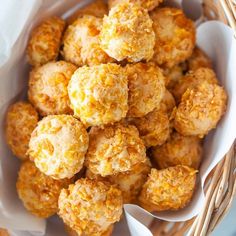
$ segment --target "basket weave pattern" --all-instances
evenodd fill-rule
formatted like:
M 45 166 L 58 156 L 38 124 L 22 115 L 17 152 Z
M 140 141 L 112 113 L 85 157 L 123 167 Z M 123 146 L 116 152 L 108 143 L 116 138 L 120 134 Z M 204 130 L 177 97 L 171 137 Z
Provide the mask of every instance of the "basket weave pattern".
M 231 206 L 236 192 L 236 160 L 235 156 L 236 146 L 236 141 L 231 147 L 229 151 L 221 162 L 212 170 L 205 183 L 205 189 L 204 189 L 206 198 L 205 202 L 199 215 L 192 219 L 185 222 L 172 223 L 155 219 L 151 225 L 151 230 L 154 236 L 183 236 L 188 232 L 188 236 L 202 236 L 209 235 L 221 221 L 227 213 Z M 202 6 L 205 20 L 218 20 L 230 26 L 234 30 L 236 38 L 236 0 L 203 0 Z

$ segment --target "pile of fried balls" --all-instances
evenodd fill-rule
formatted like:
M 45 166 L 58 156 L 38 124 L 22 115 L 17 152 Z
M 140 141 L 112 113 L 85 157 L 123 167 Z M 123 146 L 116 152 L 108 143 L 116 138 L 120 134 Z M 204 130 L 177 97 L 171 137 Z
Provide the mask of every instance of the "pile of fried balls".
M 225 90 L 219 84 L 210 59 L 196 44 L 196 32 L 194 22 L 187 18 L 181 9 L 165 7 L 162 0 L 109 0 L 108 5 L 101 0 L 96 1 L 78 10 L 66 20 L 56 16 L 46 19 L 34 28 L 29 39 L 27 50 L 28 63 L 32 66 L 29 74 L 28 89 L 28 101 L 19 101 L 9 107 L 6 117 L 6 140 L 14 155 L 22 160 L 16 185 L 18 195 L 27 210 L 38 217 L 47 218 L 57 213 L 62 218 L 69 235 L 90 236 L 111 236 L 114 223 L 121 219 L 123 204 L 128 203 L 136 204 L 151 212 L 170 211 L 182 209 L 190 202 L 194 192 L 198 170 L 202 160 L 202 147 L 203 139 L 211 130 L 215 128 L 226 110 L 227 98 Z

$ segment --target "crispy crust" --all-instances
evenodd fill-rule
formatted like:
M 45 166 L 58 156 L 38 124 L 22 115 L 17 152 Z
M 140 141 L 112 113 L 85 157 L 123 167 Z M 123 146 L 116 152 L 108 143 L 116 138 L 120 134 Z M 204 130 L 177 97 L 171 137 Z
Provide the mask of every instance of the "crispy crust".
M 22 163 L 19 171 L 16 186 L 19 197 L 22 201 L 26 209 L 35 215 L 42 218 L 46 218 L 56 213 L 58 209 L 58 200 L 60 192 L 62 189 L 67 187 L 72 181 L 72 179 L 55 180 L 39 171 L 32 162 L 28 161 Z
M 156 40 L 155 44 L 153 60 L 160 66 L 169 68 L 174 66 L 184 61 L 191 56 L 195 45 L 195 27 L 193 22 L 185 16 L 182 10 L 173 8 L 169 8 L 159 8 L 151 12 L 150 16 L 153 21 L 153 26 L 156 36 Z
M 48 116 L 44 118 L 39 122 L 37 127 L 32 133 L 29 145 L 29 149 L 28 153 L 30 158 L 41 171 L 55 179 L 71 178 L 82 169 L 85 157 L 86 152 L 88 147 L 88 135 L 86 130 L 80 121 L 69 115 L 56 115 L 54 116 Z
M 175 114 L 174 126 L 177 131 L 183 135 L 193 135 L 198 136 L 201 138 L 205 136 L 211 129 L 215 128 L 220 119 L 226 110 L 227 96 L 223 88 L 216 84 L 211 84 L 207 82 L 203 82 L 199 84 L 192 88 L 188 88 L 183 95 L 180 103 Z
M 177 210 L 183 208 L 188 204 L 192 197 L 195 188 L 196 178 L 196 171 L 190 167 L 178 165 L 179 166 L 170 167 L 162 170 L 152 169 L 147 180 L 142 189 L 139 199 L 141 206 L 150 211 L 154 211 Z
M 37 111 L 34 109 L 32 105 L 26 102 L 17 102 L 9 107 L 7 114 L 6 121 L 6 138 L 7 142 L 13 153 L 15 155 L 22 160 L 24 160 L 28 159 L 27 150 L 28 150 L 28 146 L 31 134 L 36 126 L 37 126 L 38 120 L 39 119 Z
M 153 49 L 155 42 L 155 35 L 152 26 L 152 21 L 149 16 L 147 10 L 139 6 L 139 4 L 125 2 L 115 6 L 115 7 L 110 10 L 109 15 L 103 18 L 103 25 L 100 36 L 102 49 L 110 56 L 114 58 L 119 61 L 126 59 L 131 62 L 137 62 L 143 60 L 150 60 L 152 57 L 154 52 Z
M 115 64 L 109 63 L 111 64 L 102 64 L 97 66 L 89 67 L 84 66 L 78 69 L 73 75 L 68 87 L 70 101 L 76 117 L 80 118 L 83 123 L 87 126 L 103 125 L 106 124 L 113 123 L 120 120 L 125 117 L 128 109 L 128 88 L 127 75 L 125 71 L 121 66 Z
M 86 178 L 77 180 L 75 184 L 70 185 L 68 189 L 62 189 L 59 199 L 59 215 L 67 225 L 77 232 L 78 235 L 100 236 L 105 232 L 117 221 L 119 221 L 122 214 L 122 196 L 121 191 L 116 188 L 115 187 L 100 181 L 90 180 Z
M 40 67 L 33 69 L 30 74 L 29 84 L 28 97 L 31 103 L 32 103 L 42 116 L 61 114 L 71 114 L 72 112 L 68 95 L 67 87 L 72 75 L 77 67 L 70 63 L 63 61 L 59 61 L 57 62 L 50 62 Z
M 65 27 L 65 22 L 61 19 L 58 17 L 51 17 L 43 22 L 33 30 L 27 47 L 27 54 L 29 63 L 34 66 L 37 66 L 45 64 L 50 61 L 52 61 L 56 59 L 58 55 L 60 46 L 61 37 Z
M 84 15 L 83 17 L 79 18 L 71 25 L 67 29 L 64 36 L 63 41 L 63 49 L 62 54 L 65 60 L 72 63 L 76 64 L 77 66 L 90 65 L 96 65 L 111 62 L 115 60 L 111 58 L 101 49 L 99 39 L 99 35 L 101 30 L 102 24 L 102 19 L 97 17 L 88 15 Z
M 129 97 L 128 101 L 129 109 L 127 115 L 129 117 L 141 117 L 154 110 L 154 108 L 158 107 L 164 95 L 165 89 L 164 81 L 165 79 L 160 68 L 151 63 L 139 63 L 135 64 L 127 64 L 126 69 L 128 75 L 128 79 Z
M 152 152 L 152 156 L 160 168 L 163 169 L 172 166 L 181 165 L 185 165 L 193 168 L 197 170 L 199 166 L 201 161 L 202 155 L 202 148 L 201 143 L 199 138 L 194 136 L 183 136 L 177 133 L 178 132 L 173 132 L 175 133 L 172 133 L 170 139 L 160 147 L 153 147 Z

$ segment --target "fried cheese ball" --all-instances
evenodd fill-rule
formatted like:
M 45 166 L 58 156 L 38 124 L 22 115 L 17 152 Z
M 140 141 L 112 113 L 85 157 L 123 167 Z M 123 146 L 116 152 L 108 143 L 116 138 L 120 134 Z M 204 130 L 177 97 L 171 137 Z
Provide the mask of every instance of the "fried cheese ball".
M 29 63 L 34 66 L 37 66 L 45 64 L 50 61 L 52 61 L 56 59 L 59 53 L 61 39 L 65 26 L 65 22 L 61 19 L 58 17 L 54 16 L 44 21 L 32 31 L 29 42 L 27 48 L 27 54 Z
M 143 60 L 149 60 L 153 57 L 154 50 L 153 50 L 155 42 L 155 34 L 152 27 L 152 21 L 149 16 L 148 12 L 137 3 L 124 2 L 117 5 L 110 10 L 109 15 L 103 18 L 103 24 L 100 36 L 102 49 L 110 56 L 115 59 L 119 61 L 126 59 L 130 62 L 137 62 Z
M 2 228 L 0 228 L 0 235 L 3 236 L 10 236 L 10 235 L 6 229 Z
M 90 178 L 88 179 L 93 179 L 101 181 L 105 181 L 115 185 L 122 191 L 123 203 L 125 204 L 130 203 L 134 203 L 137 201 L 137 197 L 141 189 L 147 178 L 148 173 L 150 172 L 151 166 L 150 162 L 148 158 L 146 158 L 146 161 L 140 163 L 133 167 L 130 171 L 119 173 L 115 175 L 111 175 L 104 177 L 100 176 L 102 175 L 95 174 L 89 169 L 87 169 L 86 173 L 86 177 Z
M 154 108 L 159 106 L 162 99 L 164 95 L 165 90 L 164 77 L 160 68 L 151 63 L 140 63 L 134 64 L 127 64 L 126 69 L 128 76 L 128 83 L 129 95 L 128 102 L 129 108 L 127 116 L 132 117 L 141 117 L 154 110 Z
M 28 149 L 28 145 L 30 140 L 31 134 L 37 125 L 39 117 L 37 112 L 31 104 L 27 102 L 17 102 L 9 107 L 6 118 L 6 140 L 8 144 L 14 155 L 21 159 L 21 160 L 25 160 L 28 159 L 27 151 Z
M 108 14 L 108 7 L 104 0 L 96 0 L 79 9 L 68 18 L 67 21 L 69 25 L 73 23 L 77 18 L 82 17 L 85 15 L 89 15 L 101 18 L 103 18 L 104 15 Z
M 132 125 L 126 125 L 118 123 L 112 125 L 108 125 L 104 127 L 94 127 L 90 130 L 89 135 L 90 141 L 88 151 L 86 155 L 86 165 L 93 173 L 98 174 L 104 177 L 108 175 L 113 175 L 131 170 L 136 165 L 141 163 L 145 163 L 147 159 L 146 154 L 146 150 L 142 140 L 139 136 L 138 130 Z
M 170 116 L 176 104 L 174 97 L 173 96 L 171 92 L 170 94 L 170 91 L 166 89 L 162 100 L 161 103 L 162 104 L 165 106 L 166 111 L 168 114 Z
M 81 119 L 82 122 L 87 126 L 91 126 L 102 125 L 112 123 L 120 120 L 125 117 L 128 110 L 128 89 L 127 74 L 124 69 L 120 66 L 115 64 L 110 63 L 108 64 L 103 64 L 91 67 L 84 66 L 76 70 L 76 71 L 72 77 L 68 87 L 69 96 L 72 108 L 73 108 L 75 116 Z
M 31 160 L 35 162 L 35 164 L 40 171 L 49 176 L 55 179 L 71 178 L 82 169 L 85 157 L 86 152 L 88 147 L 88 135 L 86 130 L 80 121 L 69 115 L 52 115 L 44 118 L 40 121 L 31 136 L 28 153 Z
M 30 74 L 29 84 L 28 97 L 30 101 L 39 112 L 42 116 L 62 114 L 71 114 L 72 112 L 68 95 L 67 87 L 72 75 L 77 68 L 72 64 L 64 61 L 59 61 L 57 62 L 50 62 L 40 67 L 33 69 Z
M 115 222 L 119 221 L 122 214 L 122 195 L 120 190 L 115 187 L 100 181 L 90 180 L 85 178 L 77 180 L 75 184 L 70 185 L 68 189 L 63 189 L 61 192 L 58 203 L 59 203 L 59 210 L 58 214 L 69 227 L 76 231 L 78 235 L 92 236 L 96 236 L 105 235 L 105 234 Z
M 62 189 L 67 187 L 71 182 L 72 184 L 72 179 L 68 179 L 56 180 L 44 174 L 37 169 L 33 162 L 27 161 L 22 163 L 19 171 L 16 186 L 19 198 L 21 199 L 26 209 L 38 217 L 45 218 L 49 217 L 53 215 L 57 212 L 58 208 L 58 201 L 59 195 Z
M 128 123 L 129 123 L 136 126 L 139 132 L 140 136 L 144 142 L 145 146 L 148 147 L 154 146 L 161 145 L 167 140 L 170 134 L 170 124 L 168 114 L 165 106 L 160 106 L 160 108 L 157 108 L 143 117 L 138 118 L 134 118 L 128 119 Z
M 68 236 L 79 236 L 82 234 L 79 234 L 74 230 L 69 227 L 70 226 L 65 225 L 65 231 L 67 232 Z M 114 225 L 111 225 L 105 232 L 101 233 L 98 232 L 98 236 L 111 236 L 113 231 Z M 84 236 L 84 234 L 82 235 Z
M 172 166 L 181 165 L 185 165 L 191 167 L 197 170 L 199 166 L 201 161 L 202 153 L 202 148 L 201 143 L 199 138 L 195 136 L 183 136 L 177 132 L 173 132 L 169 140 L 161 146 L 159 146 L 153 147 L 152 152 L 152 156 L 157 164 L 158 164 L 159 168 L 163 169 Z
M 164 1 L 162 0 L 130 0 L 127 2 L 136 3 L 137 3 L 141 5 L 141 6 L 149 11 L 153 10 L 156 7 L 161 3 Z M 116 5 L 126 1 L 128 0 L 108 0 L 108 5 L 109 9 L 110 9 Z
M 204 51 L 197 47 L 195 47 L 195 48 L 192 55 L 191 56 L 187 61 L 188 70 L 193 70 L 193 71 L 198 69 L 199 68 L 203 67 L 212 68 L 212 63 L 210 59 L 204 52 Z
M 199 84 L 192 88 L 188 88 L 183 95 L 180 103 L 176 111 L 174 119 L 174 128 L 180 133 L 185 136 L 191 135 L 196 136 L 203 137 L 211 130 L 216 127 L 217 124 L 224 113 L 226 109 L 227 97 L 226 93 L 223 88 L 216 84 L 212 84 L 207 82 L 203 82 Z
M 190 57 L 193 51 L 195 44 L 195 27 L 193 22 L 185 16 L 182 10 L 174 8 L 164 7 L 166 8 L 159 8 L 153 11 L 150 15 L 153 22 L 153 26 L 156 36 L 156 40 L 155 44 L 153 60 L 160 66 L 169 68 L 174 66 L 184 61 Z
M 172 90 L 172 92 L 178 104 L 180 101 L 182 96 L 187 89 L 187 88 L 191 88 L 205 81 L 211 84 L 216 84 L 218 83 L 215 72 L 212 69 L 208 68 L 200 67 L 202 68 L 199 68 L 194 71 L 189 71 L 184 77 L 180 78 Z
M 171 167 L 165 169 L 159 170 L 152 168 L 147 181 L 143 186 L 139 199 L 141 206 L 151 212 L 156 211 L 177 210 L 183 208 L 188 204 L 192 197 L 195 188 L 196 178 L 196 170 L 187 166 L 180 165 Z
M 74 64 L 78 66 L 89 65 L 96 65 L 111 62 L 115 59 L 110 58 L 100 47 L 99 36 L 101 30 L 102 24 L 102 19 L 94 16 L 88 15 L 84 15 L 83 17 L 79 18 L 71 25 L 67 29 L 64 36 L 63 41 L 63 50 L 62 54 L 65 60 Z

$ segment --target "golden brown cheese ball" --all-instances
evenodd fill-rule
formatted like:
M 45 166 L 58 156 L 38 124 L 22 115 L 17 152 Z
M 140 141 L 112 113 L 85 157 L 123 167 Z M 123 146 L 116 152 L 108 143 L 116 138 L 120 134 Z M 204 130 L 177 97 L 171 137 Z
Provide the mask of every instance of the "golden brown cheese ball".
M 28 145 L 30 140 L 31 134 L 36 126 L 37 126 L 38 120 L 38 114 L 31 104 L 27 102 L 17 102 L 9 107 L 6 118 L 6 138 L 7 142 L 13 153 L 15 155 L 22 160 L 24 160 L 28 159 L 27 151 L 28 149 Z
M 30 74 L 29 84 L 28 97 L 31 103 L 32 103 L 42 116 L 61 114 L 71 114 L 72 112 L 68 95 L 67 87 L 72 75 L 77 68 L 72 64 L 64 61 L 59 61 L 57 62 L 50 62 L 40 67 L 33 69 Z
M 21 199 L 26 209 L 38 217 L 45 218 L 49 217 L 57 212 L 58 208 L 58 201 L 59 195 L 62 189 L 67 187 L 72 181 L 71 179 L 55 180 L 39 171 L 35 166 L 33 162 L 27 161 L 22 163 L 19 171 L 16 186 L 19 198 Z
M 141 6 L 149 11 L 153 10 L 156 7 L 161 3 L 164 1 L 162 0 L 130 0 L 127 2 L 133 3 L 137 3 L 141 5 Z M 110 9 L 116 5 L 124 2 L 128 0 L 108 0 L 108 5 L 109 9 Z
M 101 18 L 106 14 L 108 14 L 108 7 L 104 0 L 96 0 L 79 9 L 70 16 L 67 20 L 67 21 L 69 25 L 73 23 L 77 18 L 82 17 L 85 15 L 90 15 Z
M 6 229 L 0 228 L 0 235 L 3 236 L 10 236 L 10 235 Z
M 88 147 L 88 135 L 86 130 L 80 121 L 69 115 L 52 115 L 44 118 L 39 122 L 37 127 L 32 133 L 29 145 L 29 150 L 28 152 L 31 160 L 34 161 L 39 170 L 55 179 L 71 178 L 82 169 L 85 157 L 86 152 Z
M 103 25 L 100 36 L 102 49 L 110 56 L 115 59 L 119 61 L 126 59 L 130 62 L 137 62 L 143 60 L 150 60 L 152 57 L 154 52 L 153 50 L 155 42 L 155 35 L 152 26 L 152 21 L 149 16 L 147 11 L 138 4 L 134 3 L 125 2 L 115 6 L 110 10 L 109 15 L 103 18 Z
M 65 27 L 65 22 L 61 19 L 58 17 L 54 16 L 44 21 L 38 26 L 33 30 L 27 47 L 27 52 L 28 60 L 31 65 L 36 66 L 42 65 L 57 58 L 59 52 L 60 46 L 61 37 Z
M 76 71 L 72 77 L 68 87 L 70 101 L 76 117 L 80 118 L 83 123 L 87 126 L 93 126 L 107 124 L 115 122 L 120 120 L 125 117 L 128 109 L 128 88 L 127 75 L 125 71 L 121 66 L 115 64 L 109 63 L 111 64 L 103 64 L 91 67 L 84 66 L 80 68 Z
M 134 118 L 128 119 L 128 122 L 136 126 L 139 132 L 140 136 L 144 142 L 145 146 L 148 147 L 159 145 L 161 145 L 168 139 L 170 132 L 170 126 L 168 114 L 164 106 L 159 107 L 161 108 L 157 108 L 152 111 L 145 116 L 140 118 Z
M 170 94 L 170 91 L 166 89 L 162 100 L 161 103 L 161 104 L 165 106 L 166 111 L 168 114 L 170 116 L 172 112 L 175 107 L 176 103 L 174 98 L 172 94 L 171 92 Z
M 197 47 L 196 46 L 193 52 L 193 53 L 189 59 L 187 60 L 188 70 L 195 70 L 202 67 L 212 68 L 212 63 L 210 59 L 204 52 L 204 51 Z
M 99 36 L 101 30 L 102 24 L 102 18 L 97 17 L 88 15 L 84 15 L 83 17 L 79 18 L 71 25 L 67 29 L 64 36 L 63 41 L 63 50 L 62 54 L 65 60 L 72 63 L 76 64 L 77 66 L 90 65 L 98 65 L 98 64 L 111 62 L 115 59 L 110 58 L 100 47 Z
M 187 89 L 187 88 L 191 88 L 205 81 L 212 84 L 217 84 L 218 82 L 215 73 L 212 69 L 202 67 L 197 69 L 194 71 L 189 71 L 184 77 L 180 78 L 172 90 L 172 92 L 175 98 L 178 103 L 180 102 L 182 96 Z
M 125 125 L 117 123 L 113 125 L 104 126 L 104 128 L 100 127 L 94 127 L 90 130 L 89 135 L 90 140 L 89 147 L 86 157 L 86 165 L 93 173 L 98 174 L 102 176 L 112 175 L 131 170 L 136 165 L 143 162 L 146 162 L 146 150 L 142 140 L 140 139 L 138 131 L 134 126 L 130 125 Z
M 101 181 L 105 181 L 115 185 L 122 191 L 123 202 L 124 204 L 131 203 L 135 203 L 137 199 L 137 197 L 141 189 L 147 178 L 148 173 L 150 172 L 151 166 L 150 162 L 148 158 L 145 159 L 147 160 L 136 165 L 129 171 L 121 173 L 119 173 L 115 175 L 111 175 L 104 177 L 100 176 L 102 175 L 95 174 L 89 169 L 87 169 L 86 173 L 86 177 L 90 178 L 88 179 L 93 179 Z
M 184 61 L 191 56 L 193 50 L 195 45 L 195 27 L 193 22 L 185 16 L 182 10 L 174 8 L 169 8 L 159 8 L 153 11 L 150 16 L 153 21 L 153 27 L 156 35 L 156 39 L 153 59 L 158 65 L 169 68 L 174 66 Z
M 58 214 L 63 220 L 65 224 L 66 224 L 78 233 L 78 235 L 94 236 L 103 235 L 115 222 L 119 221 L 122 214 L 122 195 L 120 190 L 106 183 L 100 181 L 90 180 L 86 178 L 77 180 L 75 184 L 70 185 L 68 189 L 62 189 L 59 199 L 59 210 Z
M 202 83 L 192 88 L 187 89 L 187 90 L 183 95 L 180 103 L 176 111 L 174 119 L 174 128 L 180 133 L 185 136 L 189 135 L 193 135 L 198 136 L 201 138 L 205 135 L 211 130 L 216 127 L 217 124 L 224 113 L 226 109 L 227 97 L 226 93 L 223 88 L 216 84 L 211 84 L 207 82 L 202 82 Z
M 66 233 L 67 231 L 68 236 L 79 236 L 82 234 L 79 234 L 74 230 L 69 227 L 70 226 L 64 225 L 65 227 Z M 112 225 L 107 229 L 108 230 L 102 233 L 98 232 L 98 236 L 111 236 L 113 231 L 114 225 Z M 83 236 L 87 236 L 85 235 L 83 234 Z
M 159 146 L 153 147 L 152 152 L 152 156 L 157 164 L 162 169 L 172 166 L 181 165 L 185 165 L 191 167 L 197 170 L 199 166 L 201 161 L 202 153 L 202 148 L 201 143 L 199 138 L 195 136 L 183 136 L 177 132 L 173 132 L 169 140 L 161 146 Z
M 129 95 L 128 102 L 129 108 L 127 116 L 132 117 L 141 117 L 154 110 L 155 107 L 158 107 L 164 95 L 165 90 L 164 77 L 160 68 L 151 63 L 140 63 L 134 64 L 127 64 L 126 69 L 128 76 L 128 83 Z
M 192 197 L 195 188 L 196 178 L 196 173 L 197 171 L 192 168 L 181 165 L 177 165 L 179 166 L 170 167 L 162 170 L 152 169 L 146 182 L 143 186 L 139 199 L 141 206 L 151 212 L 156 211 L 177 210 L 183 208 L 188 204 Z

